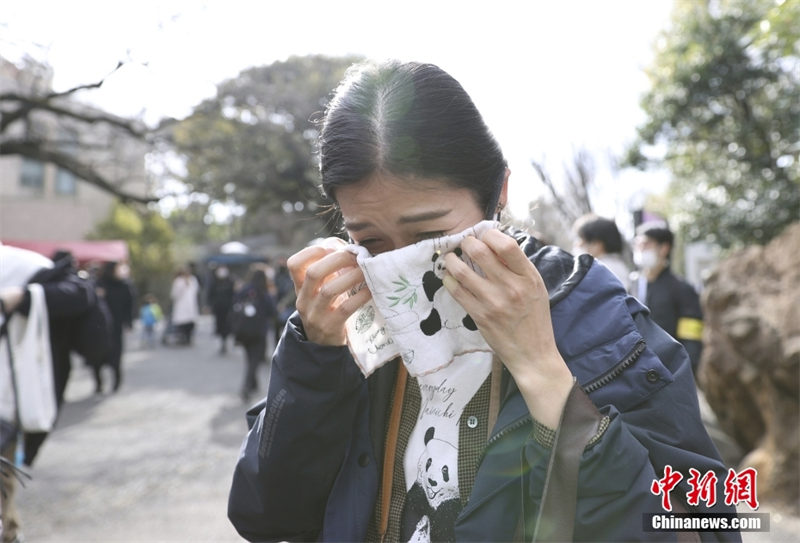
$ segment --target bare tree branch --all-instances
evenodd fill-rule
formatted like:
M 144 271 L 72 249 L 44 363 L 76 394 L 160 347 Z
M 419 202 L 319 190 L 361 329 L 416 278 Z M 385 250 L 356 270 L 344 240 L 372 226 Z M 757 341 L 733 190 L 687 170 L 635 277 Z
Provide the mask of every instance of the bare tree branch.
M 585 214 L 592 212 L 592 207 L 589 190 L 594 180 L 594 166 L 591 156 L 584 150 L 580 150 L 574 153 L 572 167 L 565 166 L 565 184 L 563 191 L 557 190 L 554 182 L 542 163 L 531 161 L 532 166 L 543 184 L 548 190 L 554 201 L 555 207 L 567 223 L 571 224 Z
M 50 162 L 72 173 L 86 182 L 120 198 L 124 202 L 135 202 L 145 204 L 158 201 L 158 198 L 148 197 L 133 194 L 123 190 L 113 184 L 93 168 L 79 161 L 67 154 L 49 149 L 40 142 L 25 140 L 7 140 L 0 142 L 0 155 L 19 155 L 45 162 Z
M 125 64 L 123 61 L 119 61 L 115 68 L 102 79 L 94 83 L 79 85 L 76 86 L 61 92 L 52 92 L 46 96 L 46 99 L 53 99 L 71 95 L 82 90 L 88 90 L 100 88 L 104 83 L 107 77 L 108 77 L 120 69 Z
M 0 133 L 4 132 L 12 122 L 28 117 L 35 110 L 40 110 L 52 113 L 56 115 L 69 118 L 89 124 L 105 123 L 118 128 L 137 138 L 146 140 L 149 132 L 137 122 L 124 119 L 105 113 L 95 113 L 87 111 L 80 111 L 71 107 L 65 107 L 55 103 L 48 97 L 41 98 L 28 96 L 16 93 L 5 93 L 0 95 L 0 102 L 15 102 L 19 104 L 15 110 L 4 111 L 0 123 Z
M 544 168 L 543 164 L 532 160 L 531 164 L 537 174 L 542 182 L 549 191 L 555 202 L 555 207 L 562 216 L 568 223 L 572 223 L 571 215 L 567 210 L 567 205 L 562 197 L 555 188 L 554 184 L 551 178 Z

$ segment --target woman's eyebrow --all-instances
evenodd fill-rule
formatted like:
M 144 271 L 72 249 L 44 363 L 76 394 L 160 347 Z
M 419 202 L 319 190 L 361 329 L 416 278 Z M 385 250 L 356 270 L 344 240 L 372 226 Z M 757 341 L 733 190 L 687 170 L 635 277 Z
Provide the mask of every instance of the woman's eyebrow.
M 438 210 L 433 210 L 421 212 L 419 213 L 401 216 L 398 220 L 398 224 L 405 224 L 437 219 L 447 215 L 453 210 L 451 209 L 442 209 Z
M 357 232 L 365 229 L 373 225 L 372 223 L 367 221 L 363 222 L 349 222 L 345 219 L 343 224 L 345 229 L 352 232 Z
M 441 218 L 451 213 L 452 209 L 441 209 L 439 210 L 431 210 L 402 216 L 398 218 L 398 224 L 408 224 Z M 349 221 L 345 219 L 344 224 L 345 229 L 352 232 L 356 232 L 361 231 L 369 227 L 373 226 L 373 223 L 368 221 L 358 222 Z

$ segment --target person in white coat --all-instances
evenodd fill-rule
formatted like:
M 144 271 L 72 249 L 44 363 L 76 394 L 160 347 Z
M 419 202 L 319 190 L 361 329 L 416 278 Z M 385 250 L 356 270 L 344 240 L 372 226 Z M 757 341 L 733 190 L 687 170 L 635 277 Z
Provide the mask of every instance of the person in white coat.
M 173 281 L 171 291 L 172 308 L 171 323 L 180 338 L 179 343 L 190 346 L 193 338 L 195 323 L 199 315 L 198 295 L 199 289 L 199 284 L 197 280 L 188 268 L 182 268 L 178 273 Z

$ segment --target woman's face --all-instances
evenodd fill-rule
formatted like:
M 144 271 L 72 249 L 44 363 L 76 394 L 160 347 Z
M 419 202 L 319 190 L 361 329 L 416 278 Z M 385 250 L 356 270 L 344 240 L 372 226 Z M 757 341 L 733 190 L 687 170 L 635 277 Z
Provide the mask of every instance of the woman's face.
M 458 233 L 484 219 L 483 213 L 472 190 L 456 187 L 437 179 L 398 178 L 389 174 L 377 174 L 362 181 L 336 188 L 336 196 L 347 233 L 354 242 L 365 247 L 373 255 L 407 246 L 425 239 Z

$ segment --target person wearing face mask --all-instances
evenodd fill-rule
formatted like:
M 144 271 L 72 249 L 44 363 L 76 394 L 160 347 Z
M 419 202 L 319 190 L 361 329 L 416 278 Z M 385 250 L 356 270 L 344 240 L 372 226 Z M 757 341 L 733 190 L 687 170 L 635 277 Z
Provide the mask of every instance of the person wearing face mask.
M 523 232 L 501 226 L 497 219 L 507 202 L 510 171 L 501 150 L 468 94 L 452 76 L 433 64 L 389 62 L 353 66 L 327 106 L 318 142 L 323 193 L 339 212 L 344 236 L 303 248 L 286 261 L 297 293 L 296 307 L 274 352 L 268 395 L 246 412 L 249 428 L 233 472 L 227 516 L 241 535 L 250 541 L 645 541 L 677 536 L 643 529 L 645 514 L 663 512 L 662 499 L 651 490 L 668 466 L 687 473 L 690 467 L 724 481 L 727 472 L 702 424 L 690 364 L 683 348 L 650 320 L 647 309 L 627 293 L 610 271 L 586 254 L 574 257 Z M 736 514 L 723 500 L 692 506 L 675 490 L 670 496 L 675 509 Z M 703 532 L 704 540 L 741 540 L 737 532 Z
M 635 242 L 634 261 L 639 270 L 631 292 L 650 309 L 653 320 L 669 334 L 683 344 L 687 351 L 691 360 L 693 369 L 696 373 L 702 352 L 703 315 L 698 294 L 692 285 L 673 273 L 670 268 L 670 259 L 675 236 L 664 221 L 650 221 L 638 226 Z
M 208 303 L 214 315 L 215 327 L 215 333 L 220 339 L 219 354 L 223 355 L 227 353 L 227 339 L 230 334 L 229 317 L 230 312 L 233 302 L 235 291 L 234 282 L 230 275 L 229 267 L 222 265 L 214 271 L 213 278 L 209 286 L 208 293 Z

